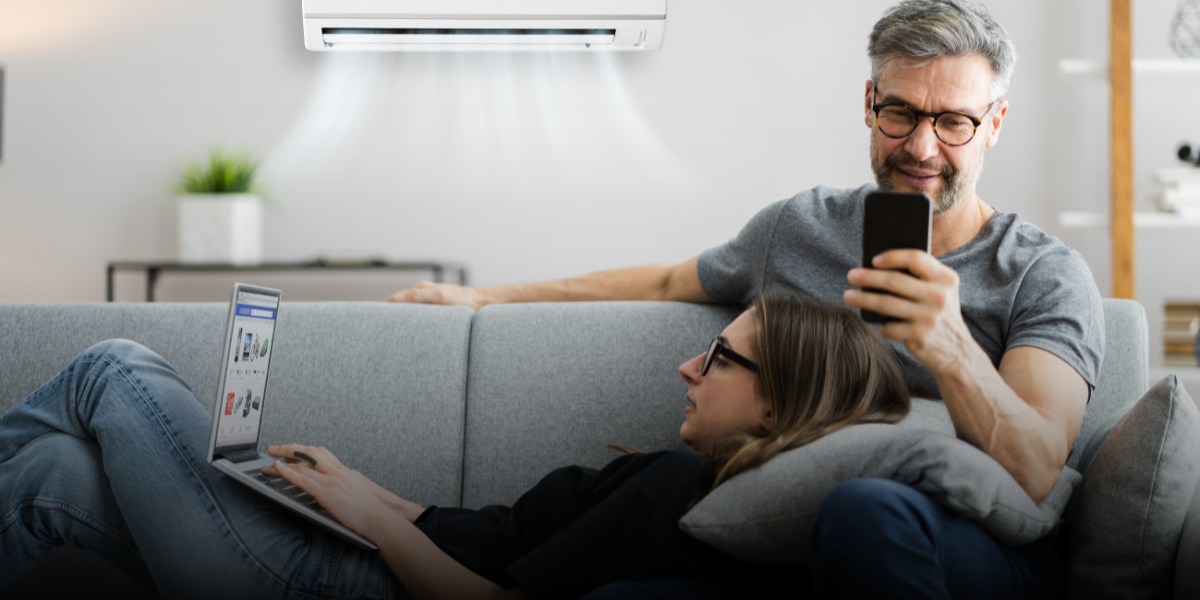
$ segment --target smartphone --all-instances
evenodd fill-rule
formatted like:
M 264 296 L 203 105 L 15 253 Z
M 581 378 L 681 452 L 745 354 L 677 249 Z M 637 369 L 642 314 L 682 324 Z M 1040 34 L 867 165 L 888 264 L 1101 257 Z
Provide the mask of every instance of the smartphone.
M 862 267 L 873 268 L 871 261 L 877 255 L 891 249 L 917 249 L 929 252 L 931 246 L 932 200 L 925 193 L 874 192 L 866 196 L 863 223 L 862 252 Z M 866 322 L 885 323 L 896 319 L 868 310 L 861 310 L 861 316 Z M 880 292 L 880 290 L 863 289 L 870 292 Z

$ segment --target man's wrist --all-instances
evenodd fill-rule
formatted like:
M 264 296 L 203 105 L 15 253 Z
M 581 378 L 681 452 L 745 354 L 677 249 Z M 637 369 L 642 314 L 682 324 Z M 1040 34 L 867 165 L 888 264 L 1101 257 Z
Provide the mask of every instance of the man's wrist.
M 931 373 L 937 381 L 949 383 L 955 390 L 962 390 L 971 387 L 977 387 L 987 379 L 988 371 L 995 373 L 995 368 L 988 356 L 973 338 L 959 341 L 956 347 L 956 351 L 952 353 L 949 358 L 936 368 L 931 368 Z

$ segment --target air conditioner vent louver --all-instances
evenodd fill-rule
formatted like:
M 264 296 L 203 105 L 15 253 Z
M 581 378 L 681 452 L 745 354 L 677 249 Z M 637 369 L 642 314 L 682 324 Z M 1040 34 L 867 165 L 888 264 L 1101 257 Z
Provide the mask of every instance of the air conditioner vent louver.
M 635 51 L 656 50 L 661 47 L 666 15 L 666 0 L 576 0 L 569 4 L 557 0 L 303 0 L 305 43 L 308 50 L 327 51 L 605 51 Z
M 326 44 L 387 44 L 512 44 L 529 45 L 552 44 L 611 44 L 615 38 L 616 29 L 460 29 L 396 28 L 389 29 L 349 28 L 323 28 L 323 39 Z

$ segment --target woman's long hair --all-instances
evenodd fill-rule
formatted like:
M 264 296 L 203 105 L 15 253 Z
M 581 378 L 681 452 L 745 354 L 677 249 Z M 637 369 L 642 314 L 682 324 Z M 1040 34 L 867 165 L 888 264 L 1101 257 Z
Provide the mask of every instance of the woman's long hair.
M 712 462 L 715 473 L 712 489 L 745 470 L 756 468 L 780 453 L 804 445 L 846 427 L 863 422 L 895 423 L 909 412 L 910 399 L 895 356 L 876 331 L 850 310 L 806 295 L 763 292 L 751 303 L 755 324 L 751 345 L 760 370 L 756 384 L 770 411 L 770 429 L 726 435 L 699 449 L 700 454 Z

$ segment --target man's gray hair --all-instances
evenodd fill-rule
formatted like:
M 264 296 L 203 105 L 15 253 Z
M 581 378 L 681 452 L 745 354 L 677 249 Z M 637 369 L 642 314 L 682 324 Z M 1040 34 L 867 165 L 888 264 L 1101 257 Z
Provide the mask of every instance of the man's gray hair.
M 945 56 L 960 57 L 978 54 L 987 59 L 993 72 L 991 91 L 993 100 L 1002 99 L 1007 92 L 1017 58 L 1015 46 L 1009 34 L 990 14 L 984 6 L 971 0 L 906 0 L 886 10 L 869 35 L 868 53 L 871 63 L 871 79 L 878 83 L 884 64 L 888 59 L 903 57 L 929 60 Z

